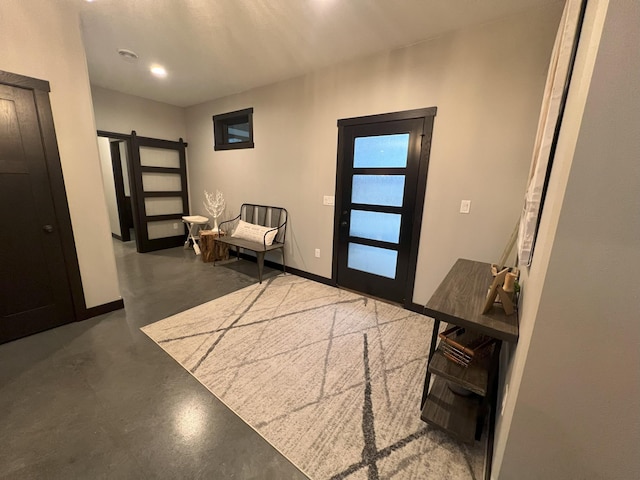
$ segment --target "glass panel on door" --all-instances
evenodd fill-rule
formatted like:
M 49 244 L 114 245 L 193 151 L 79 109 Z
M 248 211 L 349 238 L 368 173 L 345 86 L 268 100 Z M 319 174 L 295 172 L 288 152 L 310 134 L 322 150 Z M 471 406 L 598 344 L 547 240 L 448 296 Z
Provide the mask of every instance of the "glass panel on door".
M 397 244 L 399 242 L 401 219 L 401 214 L 396 214 L 379 212 L 356 210 L 352 210 L 351 213 L 349 236 L 381 241 Z
M 369 175 L 357 174 L 353 175 L 352 186 L 352 203 L 359 204 L 402 207 L 403 203 L 405 180 L 405 175 Z
M 177 214 L 183 214 L 183 201 L 181 197 L 150 197 L 145 199 L 145 212 L 147 216 Z
M 172 168 L 180 168 L 180 160 L 179 151 L 159 148 L 140 146 L 140 165 L 143 166 Z
M 353 269 L 393 279 L 396 277 L 396 271 L 398 255 L 398 251 L 354 243 L 349 243 L 347 267 Z
M 407 159 L 410 134 L 408 133 L 363 137 L 356 137 L 354 143 L 354 155 L 353 164 L 354 168 L 405 168 L 407 165 Z
M 180 173 L 175 174 L 171 173 L 143 172 L 142 173 L 143 192 L 150 192 L 166 191 L 177 192 L 181 192 L 182 188 L 182 178 Z

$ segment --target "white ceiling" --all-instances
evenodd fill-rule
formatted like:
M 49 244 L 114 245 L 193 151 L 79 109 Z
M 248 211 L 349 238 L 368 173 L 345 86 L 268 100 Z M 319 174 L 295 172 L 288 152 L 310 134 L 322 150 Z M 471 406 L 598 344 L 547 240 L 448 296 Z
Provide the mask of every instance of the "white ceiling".
M 91 3 L 81 1 L 81 20 L 91 83 L 106 88 L 179 106 L 188 106 L 300 75 L 345 60 L 412 44 L 468 25 L 482 23 L 525 9 L 558 0 L 96 0 Z M 169 75 L 162 80 L 151 76 L 148 68 L 155 63 L 164 65 Z M 125 61 L 116 53 L 119 48 L 131 49 L 140 56 L 136 62 Z

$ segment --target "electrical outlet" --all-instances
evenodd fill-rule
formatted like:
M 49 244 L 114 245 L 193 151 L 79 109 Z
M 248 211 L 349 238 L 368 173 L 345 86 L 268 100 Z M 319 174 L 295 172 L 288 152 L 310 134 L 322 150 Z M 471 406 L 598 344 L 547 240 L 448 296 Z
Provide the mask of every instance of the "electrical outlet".
M 470 208 L 471 202 L 470 200 L 462 200 L 460 206 L 460 213 L 467 214 L 470 212 Z
M 334 206 L 335 204 L 335 198 L 334 196 L 330 196 L 326 195 L 324 196 L 323 197 L 323 205 L 328 206 Z
M 316 258 L 320 258 L 320 249 L 316 248 L 315 251 L 315 256 Z
M 179 223 L 173 223 L 173 229 L 176 230 L 179 228 Z

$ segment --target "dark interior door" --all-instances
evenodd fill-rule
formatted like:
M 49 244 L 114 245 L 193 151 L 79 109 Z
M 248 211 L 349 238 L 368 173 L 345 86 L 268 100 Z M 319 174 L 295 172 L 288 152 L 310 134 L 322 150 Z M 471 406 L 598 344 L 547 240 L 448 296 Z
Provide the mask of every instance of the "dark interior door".
M 33 91 L 26 89 L 0 84 L 0 230 L 2 238 L 0 253 L 0 343 L 70 322 L 75 320 L 71 292 L 53 200 Z
M 414 276 L 417 253 L 416 232 L 418 239 L 426 179 L 426 165 L 421 165 L 423 149 L 428 150 L 430 144 L 424 144 L 426 122 L 430 140 L 432 117 L 377 121 L 365 120 L 363 124 L 345 125 L 339 134 L 338 202 L 336 206 L 337 263 L 336 280 L 338 285 L 389 300 L 406 303 L 414 287 L 408 288 L 408 278 Z

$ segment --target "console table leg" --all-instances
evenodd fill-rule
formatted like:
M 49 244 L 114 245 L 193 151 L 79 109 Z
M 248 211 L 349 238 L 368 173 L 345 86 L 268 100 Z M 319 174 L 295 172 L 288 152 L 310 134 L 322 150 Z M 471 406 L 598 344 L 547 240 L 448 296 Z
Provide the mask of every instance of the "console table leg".
M 435 352 L 436 348 L 440 324 L 440 320 L 434 319 L 430 349 L 429 354 L 427 361 L 427 365 L 423 390 L 421 405 L 420 407 L 421 411 L 425 404 L 429 389 L 431 375 L 428 369 L 429 362 L 430 362 Z

